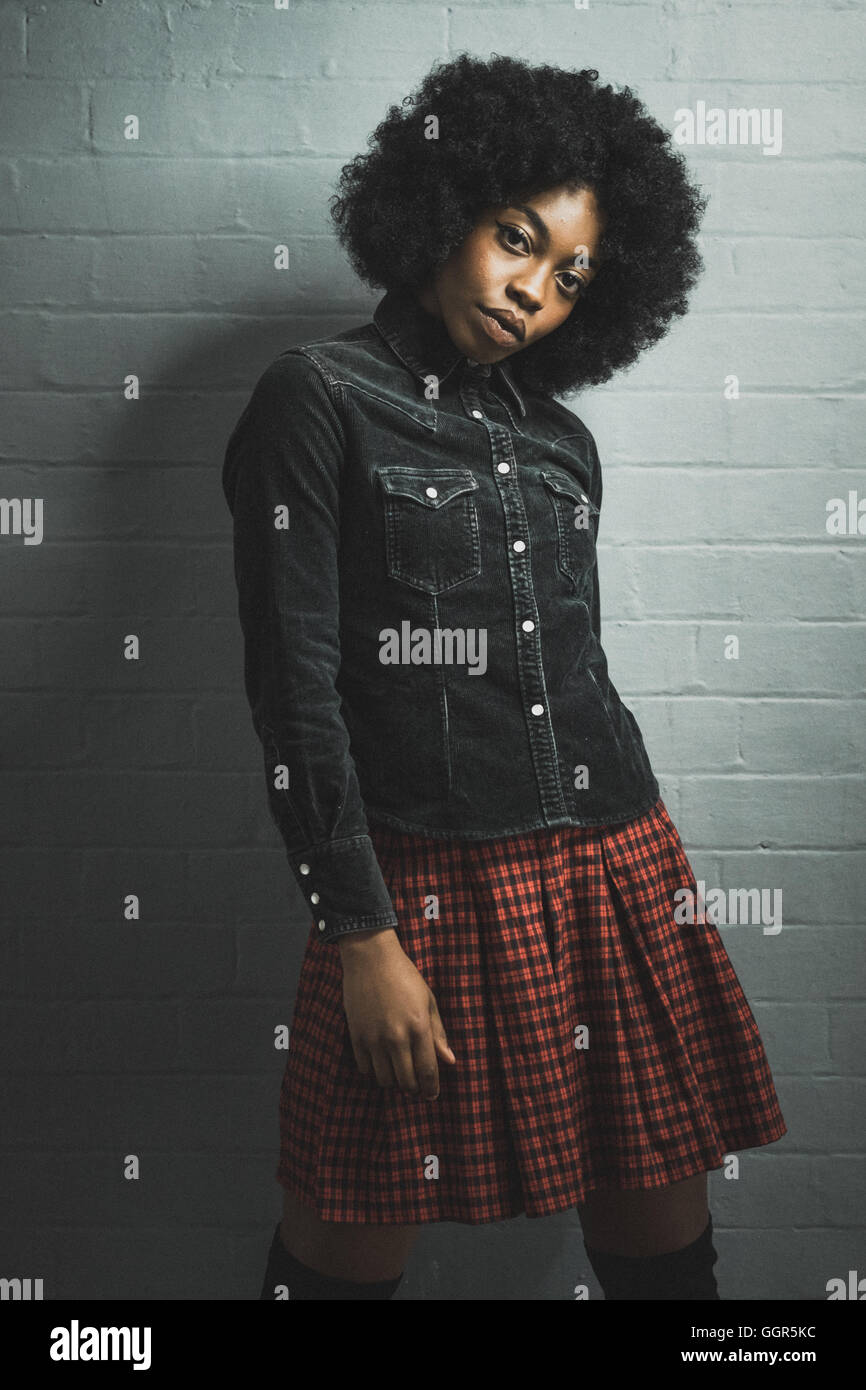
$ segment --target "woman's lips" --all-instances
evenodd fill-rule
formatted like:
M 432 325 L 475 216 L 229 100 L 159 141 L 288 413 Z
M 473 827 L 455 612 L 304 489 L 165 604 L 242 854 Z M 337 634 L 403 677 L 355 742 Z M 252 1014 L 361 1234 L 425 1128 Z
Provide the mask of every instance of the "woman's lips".
M 479 307 L 479 313 L 482 325 L 488 336 L 499 345 L 511 346 L 520 342 L 518 335 L 505 327 L 496 319 Z

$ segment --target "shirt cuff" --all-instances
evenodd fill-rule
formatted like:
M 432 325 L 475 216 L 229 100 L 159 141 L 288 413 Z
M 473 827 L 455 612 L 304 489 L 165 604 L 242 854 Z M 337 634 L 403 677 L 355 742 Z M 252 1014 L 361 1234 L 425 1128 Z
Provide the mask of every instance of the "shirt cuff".
M 289 855 L 289 861 L 306 900 L 310 905 L 319 940 L 333 945 L 342 937 L 353 932 L 398 925 L 398 919 L 382 875 L 372 842 L 367 834 L 331 841 Z

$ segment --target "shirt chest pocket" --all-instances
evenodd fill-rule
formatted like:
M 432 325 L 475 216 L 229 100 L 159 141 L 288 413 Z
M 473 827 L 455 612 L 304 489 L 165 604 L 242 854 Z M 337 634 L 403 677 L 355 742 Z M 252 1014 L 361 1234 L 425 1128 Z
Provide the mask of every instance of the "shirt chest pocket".
M 479 575 L 481 570 L 479 530 L 475 496 L 479 483 L 468 468 L 415 469 L 395 466 L 380 469 L 378 474 L 383 496 L 387 572 L 393 579 L 429 594 L 442 593 Z
M 578 482 L 564 472 L 544 469 L 542 479 L 551 506 L 556 527 L 556 552 L 558 569 L 578 587 L 583 584 L 596 559 L 595 528 L 599 511 Z

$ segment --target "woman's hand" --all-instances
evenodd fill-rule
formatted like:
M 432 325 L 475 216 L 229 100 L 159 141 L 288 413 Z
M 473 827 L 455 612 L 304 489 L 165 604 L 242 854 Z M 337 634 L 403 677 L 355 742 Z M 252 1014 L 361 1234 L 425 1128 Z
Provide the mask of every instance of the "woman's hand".
M 394 928 L 347 934 L 339 943 L 343 972 L 343 1002 L 355 1059 L 362 1076 L 374 1072 L 380 1086 L 397 1085 L 402 1091 L 435 1099 L 439 1093 L 438 1060 L 455 1063 L 433 993 L 409 957 L 404 953 Z

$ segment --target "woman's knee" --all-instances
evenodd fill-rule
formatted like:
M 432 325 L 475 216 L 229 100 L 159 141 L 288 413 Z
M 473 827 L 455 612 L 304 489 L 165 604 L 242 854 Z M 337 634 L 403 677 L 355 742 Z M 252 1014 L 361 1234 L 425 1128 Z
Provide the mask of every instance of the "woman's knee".
M 283 1215 L 280 1229 L 283 1244 L 296 1259 L 321 1273 L 342 1279 L 374 1282 L 392 1278 L 402 1273 L 412 1248 L 421 1231 L 420 1225 L 408 1225 L 338 1222 L 324 1221 L 289 1190 L 284 1188 Z
M 609 1190 L 592 1193 L 585 1203 L 577 1207 L 586 1244 L 600 1251 L 621 1255 L 640 1256 L 668 1253 L 682 1248 L 698 1238 L 706 1227 L 708 1219 L 707 1176 L 705 1172 L 663 1188 L 631 1190 Z

